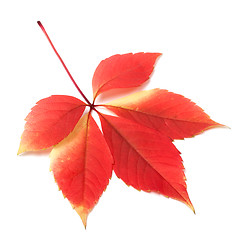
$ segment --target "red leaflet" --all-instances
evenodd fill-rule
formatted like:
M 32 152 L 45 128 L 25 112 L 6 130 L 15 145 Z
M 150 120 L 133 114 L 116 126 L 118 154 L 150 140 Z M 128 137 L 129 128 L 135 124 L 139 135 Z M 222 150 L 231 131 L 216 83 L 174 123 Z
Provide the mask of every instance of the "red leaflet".
M 53 96 L 40 100 L 37 104 L 28 115 L 25 120 L 27 121 L 25 125 L 25 129 L 23 133 L 18 154 L 27 151 L 41 150 L 52 146 L 58 143 L 68 135 L 73 129 L 83 113 L 86 107 L 85 103 L 78 99 L 74 97 L 61 95 L 53 95 Z
M 112 157 L 104 138 L 102 134 L 91 115 L 86 114 L 80 120 L 71 134 L 57 145 L 51 152 L 50 156 L 51 160 L 51 169 L 53 172 L 57 183 L 64 195 L 70 202 L 80 216 L 86 228 L 86 222 L 88 214 L 93 208 L 107 186 L 112 172 Z
M 93 89 L 94 97 L 95 98 L 100 94 L 108 90 L 120 88 L 125 88 L 136 87 L 140 85 L 149 79 L 150 74 L 152 73 L 156 59 L 162 54 L 158 53 L 137 53 L 135 54 L 129 53 L 127 54 L 119 55 L 115 55 L 108 58 L 102 61 L 101 62 L 96 69 L 93 77 L 92 84 Z
M 155 129 L 164 133 L 172 139 L 182 139 L 191 137 L 211 128 L 224 126 L 215 122 L 199 107 L 194 103 L 181 95 L 177 94 L 161 89 L 153 89 L 150 90 L 138 92 L 111 102 L 104 106 L 118 115 L 144 125 Z
M 51 41 L 42 24 L 38 23 L 76 88 L 84 99 L 86 103 L 74 97 L 57 95 L 40 100 L 32 109 L 27 118 L 18 153 L 43 149 L 53 147 L 50 154 L 52 170 L 56 181 L 63 194 L 67 198 L 82 220 L 86 228 L 87 218 L 107 186 L 113 169 L 118 177 L 122 179 L 126 184 L 147 192 L 152 191 L 183 202 L 194 211 L 193 206 L 188 196 L 183 164 L 180 153 L 172 143 L 173 139 L 181 139 L 194 136 L 210 128 L 224 126 L 215 122 L 197 105 L 183 96 L 160 89 L 156 89 L 138 92 L 104 105 L 94 105 L 97 96 L 106 91 L 121 88 L 137 87 L 149 79 L 156 60 L 160 55 L 159 53 L 144 53 L 115 55 L 102 61 L 98 66 L 94 74 L 92 82 L 94 98 L 92 104 L 86 97 L 76 83 Z M 117 117 L 103 114 L 96 110 L 98 106 L 104 107 L 115 113 Z M 92 111 L 96 111 L 100 117 L 103 134 L 92 117 Z M 89 107 L 89 112 L 83 115 L 85 107 Z
M 178 200 L 183 202 L 189 206 L 194 211 L 192 204 L 188 196 L 186 189 L 184 170 L 181 157 L 179 152 L 172 143 L 170 139 L 156 131 L 138 124 L 132 122 L 123 118 L 109 116 L 101 114 L 101 121 L 104 135 L 112 153 L 115 162 L 114 166 L 114 170 L 117 176 L 123 180 L 128 185 L 130 185 L 139 190 L 149 191 L 153 191 Z

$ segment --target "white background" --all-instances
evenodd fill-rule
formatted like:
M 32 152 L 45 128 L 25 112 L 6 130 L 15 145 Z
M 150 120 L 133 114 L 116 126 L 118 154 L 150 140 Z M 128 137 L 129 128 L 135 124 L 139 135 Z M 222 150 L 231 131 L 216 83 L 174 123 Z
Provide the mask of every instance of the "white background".
M 1 1 L 0 8 L 0 102 L 1 106 L 0 143 L 1 148 L 0 171 L 0 239 L 87 239 L 243 239 L 247 239 L 246 224 L 247 209 L 246 205 L 247 195 L 246 119 L 247 41 L 247 8 L 246 1 L 221 1 L 217 0 L 197 1 L 154 1 L 137 0 L 113 1 L 82 1 L 59 1 L 53 0 L 33 1 L 10 1 Z M 40 99 L 55 94 L 65 94 L 80 97 L 37 24 L 37 19 L 42 22 L 58 50 L 83 92 L 91 99 L 91 79 L 94 71 L 100 61 L 116 53 L 139 52 L 160 52 L 164 54 L 157 63 L 156 69 L 149 84 L 145 88 L 150 89 L 156 87 L 163 88 L 183 95 L 191 99 L 204 109 L 215 120 L 230 127 L 232 129 L 214 129 L 194 138 L 174 142 L 182 154 L 186 170 L 188 192 L 196 211 L 196 215 L 182 203 L 158 195 L 139 192 L 128 186 L 114 176 L 98 204 L 89 216 L 87 230 L 83 226 L 79 217 L 59 191 L 49 170 L 49 153 L 16 155 L 24 125 L 24 119 L 34 104 Z

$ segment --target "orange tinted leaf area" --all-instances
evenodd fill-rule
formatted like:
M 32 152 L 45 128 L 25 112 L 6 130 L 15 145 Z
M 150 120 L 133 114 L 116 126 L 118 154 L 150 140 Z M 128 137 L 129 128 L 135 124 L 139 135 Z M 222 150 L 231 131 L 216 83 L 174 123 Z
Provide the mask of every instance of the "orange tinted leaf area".
M 212 120 L 199 106 L 183 96 L 163 89 L 156 89 L 141 91 L 113 101 L 106 104 L 95 104 L 95 100 L 101 93 L 120 88 L 131 88 L 139 86 L 149 80 L 156 61 L 161 53 L 130 53 L 121 55 L 115 55 L 102 61 L 97 67 L 92 80 L 94 98 L 91 104 L 82 92 L 83 101 L 72 96 L 60 95 L 54 95 L 39 101 L 27 116 L 24 131 L 22 135 L 18 154 L 30 151 L 34 151 L 52 148 L 50 155 L 51 162 L 50 167 L 59 188 L 79 215 L 85 227 L 87 223 L 87 217 L 99 200 L 106 188 L 113 172 L 129 186 L 147 192 L 155 192 L 162 195 L 182 202 L 194 211 L 194 208 L 188 195 L 183 163 L 179 152 L 173 144 L 173 140 L 193 137 L 211 128 L 224 126 Z M 101 126 L 97 125 L 92 115 L 93 110 L 99 115 Z M 108 115 L 101 113 L 98 107 L 110 110 Z

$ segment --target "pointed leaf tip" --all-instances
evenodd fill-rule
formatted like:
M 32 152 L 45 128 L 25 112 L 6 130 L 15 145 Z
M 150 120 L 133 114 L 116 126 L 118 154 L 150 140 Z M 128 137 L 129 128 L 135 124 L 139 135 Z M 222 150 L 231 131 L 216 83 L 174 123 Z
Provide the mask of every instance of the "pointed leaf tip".
M 188 203 L 187 204 L 187 205 L 193 212 L 195 215 L 195 209 L 192 203 L 190 202 Z
M 18 155 L 22 154 L 24 151 L 25 153 L 25 151 L 22 146 L 21 144 L 20 144 L 17 154 Z
M 73 209 L 77 212 L 81 219 L 86 230 L 87 222 L 88 215 L 90 211 L 87 210 L 81 206 L 80 207 L 76 207 Z

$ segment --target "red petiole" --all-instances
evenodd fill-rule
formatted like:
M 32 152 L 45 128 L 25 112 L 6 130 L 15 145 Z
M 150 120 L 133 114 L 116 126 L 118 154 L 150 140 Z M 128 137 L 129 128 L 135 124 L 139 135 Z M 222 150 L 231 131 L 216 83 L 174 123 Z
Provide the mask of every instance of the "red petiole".
M 73 78 L 71 74 L 65 64 L 61 57 L 54 46 L 45 29 L 40 21 L 37 21 L 38 24 L 45 35 L 54 51 L 62 64 L 67 73 L 75 86 L 81 95 L 89 105 L 91 108 L 95 108 L 94 107 L 83 93 Z

